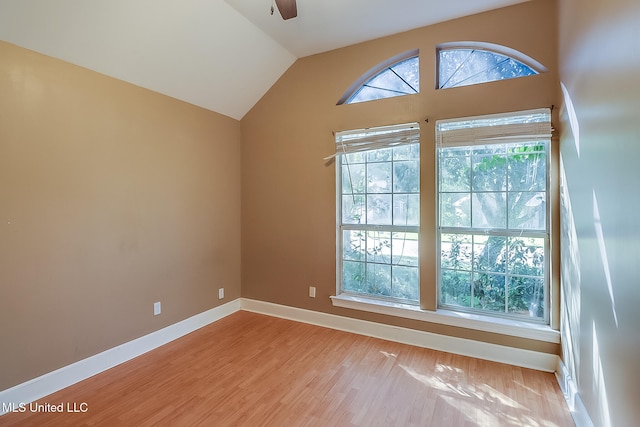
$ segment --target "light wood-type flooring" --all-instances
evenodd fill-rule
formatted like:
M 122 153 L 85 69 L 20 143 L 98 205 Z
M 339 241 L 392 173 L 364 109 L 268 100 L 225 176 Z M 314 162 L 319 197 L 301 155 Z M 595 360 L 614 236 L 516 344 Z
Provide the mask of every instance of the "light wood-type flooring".
M 148 353 L 40 400 L 38 404 L 65 405 L 65 413 L 11 413 L 0 417 L 0 426 L 61 426 L 65 425 L 138 426 L 411 426 L 457 427 L 476 426 L 512 426 L 561 427 L 574 425 L 554 375 L 527 369 L 415 347 L 248 312 L 240 311 Z M 68 406 L 86 412 L 66 412 Z

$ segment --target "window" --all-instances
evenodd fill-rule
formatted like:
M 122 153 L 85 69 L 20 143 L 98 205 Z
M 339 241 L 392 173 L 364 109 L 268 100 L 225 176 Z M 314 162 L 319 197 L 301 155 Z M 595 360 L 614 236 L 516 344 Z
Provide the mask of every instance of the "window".
M 345 104 L 350 104 L 373 100 L 419 93 L 419 61 L 417 51 L 408 52 L 411 56 L 407 58 L 406 54 L 401 55 L 400 58 L 394 57 L 366 73 L 354 86 L 348 90 L 338 102 L 338 105 Z
M 551 132 L 550 109 L 503 115 L 486 116 L 477 118 L 441 121 L 436 124 L 437 139 L 438 181 L 439 306 L 458 311 L 470 311 L 542 322 L 548 322 L 548 286 L 549 243 L 548 206 L 549 168 L 548 163 Z
M 419 293 L 419 276 L 418 241 L 420 210 L 420 171 L 419 124 L 411 124 L 336 133 L 337 201 L 338 283 L 339 293 L 362 295 L 398 300 L 418 305 Z
M 495 45 L 479 44 L 483 48 L 471 47 L 447 47 L 438 49 L 438 89 L 443 89 L 527 76 L 540 73 L 535 69 L 524 62 L 535 63 L 541 72 L 545 68 L 532 59 L 528 58 L 516 51 Z M 490 50 L 490 48 L 508 51 L 523 58 L 523 60 L 519 60 L 507 55 Z

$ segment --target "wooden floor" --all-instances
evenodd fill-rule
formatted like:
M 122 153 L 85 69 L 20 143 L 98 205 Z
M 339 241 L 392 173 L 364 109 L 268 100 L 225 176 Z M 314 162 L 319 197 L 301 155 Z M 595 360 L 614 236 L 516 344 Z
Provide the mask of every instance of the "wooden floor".
M 183 426 L 458 426 L 516 426 L 561 427 L 574 425 L 554 376 L 550 374 L 386 341 L 247 312 L 240 311 L 160 348 L 38 401 L 42 405 L 60 405 L 87 411 L 72 413 L 11 413 L 0 417 L 0 426 L 57 426 L 66 425 L 143 426 L 160 425 Z

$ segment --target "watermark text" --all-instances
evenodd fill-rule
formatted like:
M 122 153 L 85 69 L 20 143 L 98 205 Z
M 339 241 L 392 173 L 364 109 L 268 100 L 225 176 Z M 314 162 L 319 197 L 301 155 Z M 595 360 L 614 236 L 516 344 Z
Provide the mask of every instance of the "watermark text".
M 89 405 L 85 402 L 68 402 L 52 403 L 34 402 L 26 403 L 2 402 L 1 405 L 2 413 L 86 413 L 89 409 Z

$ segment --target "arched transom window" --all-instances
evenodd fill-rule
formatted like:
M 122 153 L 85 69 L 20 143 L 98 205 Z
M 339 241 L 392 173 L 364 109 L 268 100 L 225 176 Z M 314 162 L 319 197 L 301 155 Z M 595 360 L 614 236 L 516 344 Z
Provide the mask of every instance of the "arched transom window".
M 449 44 L 440 47 L 437 51 L 438 68 L 437 89 L 443 89 L 470 85 L 533 75 L 546 71 L 545 66 L 519 52 L 502 46 L 485 43 L 475 43 L 470 45 Z
M 384 62 L 363 75 L 343 96 L 338 102 L 338 105 L 345 104 L 350 104 L 386 98 L 414 94 L 419 92 L 419 60 L 417 51 L 412 51 L 399 57 L 395 57 Z

